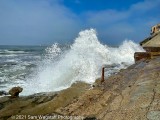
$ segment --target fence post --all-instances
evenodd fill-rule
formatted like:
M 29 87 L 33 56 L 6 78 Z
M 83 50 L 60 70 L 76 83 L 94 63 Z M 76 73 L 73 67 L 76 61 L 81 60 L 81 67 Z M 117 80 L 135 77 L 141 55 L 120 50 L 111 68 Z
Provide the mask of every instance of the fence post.
M 105 82 L 104 81 L 104 71 L 105 67 L 103 67 L 102 70 L 101 83 Z

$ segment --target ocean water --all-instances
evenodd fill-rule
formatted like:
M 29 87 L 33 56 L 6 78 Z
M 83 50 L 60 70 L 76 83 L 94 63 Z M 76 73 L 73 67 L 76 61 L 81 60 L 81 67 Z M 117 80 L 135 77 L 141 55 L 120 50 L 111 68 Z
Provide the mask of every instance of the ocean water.
M 108 67 L 105 72 L 105 76 L 107 77 L 119 71 L 120 69 L 125 68 L 134 63 L 134 53 L 137 51 L 144 51 L 139 45 L 130 40 L 124 40 L 120 46 L 116 47 L 111 47 L 103 44 L 98 40 L 96 30 L 92 29 L 88 29 L 90 30 L 85 30 L 80 32 L 77 37 L 71 45 L 64 45 L 56 43 L 50 46 L 0 46 L 0 90 L 4 90 L 7 91 L 11 88 L 15 86 L 20 86 L 24 88 L 22 95 L 28 95 L 36 93 L 43 92 L 58 91 L 70 87 L 74 83 L 78 81 L 86 82 L 87 83 L 92 84 L 96 79 L 100 77 L 101 73 L 101 68 L 104 66 Z

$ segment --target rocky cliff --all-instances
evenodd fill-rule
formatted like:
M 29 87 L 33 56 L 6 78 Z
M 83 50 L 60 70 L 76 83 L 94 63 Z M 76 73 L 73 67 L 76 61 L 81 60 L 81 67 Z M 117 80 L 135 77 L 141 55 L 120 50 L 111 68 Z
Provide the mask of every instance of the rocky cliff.
M 46 115 L 53 116 L 57 115 L 66 116 L 80 116 L 85 120 L 160 120 L 160 57 L 145 61 L 140 61 L 126 69 L 121 70 L 120 72 L 107 78 L 103 84 L 100 84 L 98 79 L 92 87 L 84 83 L 79 83 L 72 85 L 72 87 L 62 91 L 58 93 L 52 93 L 38 94 L 30 96 L 21 97 L 12 99 L 6 96 L 0 99 L 0 119 L 4 120 L 9 119 L 7 120 L 15 119 L 16 115 Z

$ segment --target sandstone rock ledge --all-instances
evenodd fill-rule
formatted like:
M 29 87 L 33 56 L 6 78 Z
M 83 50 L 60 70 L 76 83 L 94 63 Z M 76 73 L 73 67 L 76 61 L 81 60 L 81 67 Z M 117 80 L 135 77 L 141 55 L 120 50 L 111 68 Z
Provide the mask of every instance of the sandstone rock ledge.
M 160 57 L 158 57 L 149 61 L 141 61 L 131 66 L 126 69 L 122 70 L 118 73 L 109 77 L 110 78 L 106 79 L 104 84 L 100 85 L 98 79 L 95 84 L 95 87 L 91 89 L 89 85 L 82 83 L 75 84 L 71 87 L 58 93 L 39 94 L 11 99 L 7 96 L 0 99 L 0 119 L 5 120 L 11 120 L 11 116 L 19 114 L 22 115 L 28 114 L 29 115 L 63 115 L 74 116 L 78 115 L 79 116 L 83 116 L 85 120 L 160 120 Z
M 62 108 L 60 108 L 55 112 L 67 115 L 78 115 L 87 116 L 91 118 L 95 118 L 99 120 L 160 120 L 160 57 L 149 61 L 141 61 L 135 64 L 124 70 L 122 70 L 117 74 L 112 76 L 105 80 L 105 82 L 103 86 L 98 86 L 91 90 L 87 91 L 77 99 L 67 106 Z

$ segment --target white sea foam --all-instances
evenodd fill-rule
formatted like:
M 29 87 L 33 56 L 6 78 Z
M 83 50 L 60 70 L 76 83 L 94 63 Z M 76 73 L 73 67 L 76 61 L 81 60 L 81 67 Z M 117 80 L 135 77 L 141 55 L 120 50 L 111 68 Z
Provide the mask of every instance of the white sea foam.
M 15 57 L 19 55 L 14 54 L 3 54 L 1 55 L 0 56 L 1 57 Z
M 16 51 L 8 50 L 4 50 L 4 53 L 13 54 L 17 54 L 26 53 L 28 52 L 22 51 Z
M 125 40 L 119 47 L 115 48 L 109 47 L 100 43 L 97 37 L 96 31 L 93 29 L 88 29 L 90 30 L 80 31 L 79 35 L 71 46 L 70 49 L 62 53 L 61 47 L 60 49 L 57 44 L 55 44 L 51 47 L 46 49 L 50 56 L 45 57 L 43 64 L 40 64 L 39 68 L 33 79 L 28 81 L 27 85 L 24 86 L 24 94 L 31 94 L 41 92 L 57 91 L 68 87 L 73 83 L 77 81 L 82 81 L 88 83 L 93 83 L 100 75 L 100 71 L 102 66 L 107 65 L 118 64 L 117 69 L 120 69 L 125 67 L 134 63 L 134 53 L 137 51 L 143 51 L 143 49 L 137 44 L 132 41 L 128 40 Z M 57 61 L 52 59 L 56 57 L 60 57 Z

